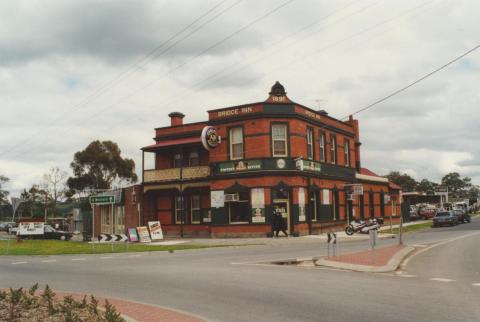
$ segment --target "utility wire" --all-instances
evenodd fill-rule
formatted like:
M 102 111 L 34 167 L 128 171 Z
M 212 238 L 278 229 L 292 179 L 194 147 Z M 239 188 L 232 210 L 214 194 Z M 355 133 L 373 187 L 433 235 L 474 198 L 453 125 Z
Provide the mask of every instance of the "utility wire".
M 480 48 L 480 44 L 479 44 L 461 55 L 451 60 L 447 63 L 427 74 L 407 85 L 378 100 L 350 114 L 351 116 L 355 115 L 365 111 L 379 104 L 400 93 L 408 89 L 426 79 L 433 75 L 442 70 L 466 56 Z M 345 119 L 345 117 L 341 119 Z

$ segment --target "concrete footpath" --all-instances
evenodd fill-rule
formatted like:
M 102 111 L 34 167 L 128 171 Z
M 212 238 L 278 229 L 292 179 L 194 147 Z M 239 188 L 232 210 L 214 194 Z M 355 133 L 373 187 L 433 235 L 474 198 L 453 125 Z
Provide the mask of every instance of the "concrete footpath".
M 369 250 L 346 254 L 334 257 L 327 257 L 321 258 L 315 261 L 315 265 L 362 272 L 368 272 L 383 273 L 395 271 L 404 259 L 416 249 L 412 246 L 396 245 L 384 247 L 378 248 L 373 250 Z

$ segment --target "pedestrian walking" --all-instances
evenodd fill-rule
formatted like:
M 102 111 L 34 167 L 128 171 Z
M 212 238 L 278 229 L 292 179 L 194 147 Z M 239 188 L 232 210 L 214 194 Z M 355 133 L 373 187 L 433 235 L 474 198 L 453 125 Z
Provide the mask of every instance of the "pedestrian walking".
M 279 208 L 275 208 L 273 213 L 272 224 L 272 234 L 273 232 L 275 237 L 279 237 L 279 232 L 281 231 L 286 235 L 284 236 L 288 236 L 286 229 L 286 223 Z

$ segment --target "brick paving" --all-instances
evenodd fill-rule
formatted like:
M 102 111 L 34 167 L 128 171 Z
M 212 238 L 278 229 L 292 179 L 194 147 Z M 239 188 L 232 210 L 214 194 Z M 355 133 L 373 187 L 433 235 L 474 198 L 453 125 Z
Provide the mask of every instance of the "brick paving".
M 206 320 L 183 313 L 156 306 L 112 298 L 95 297 L 99 302 L 99 306 L 104 306 L 105 300 L 106 299 L 113 305 L 115 306 L 116 310 L 127 317 L 139 322 L 208 322 Z M 79 300 L 83 299 L 84 294 L 55 292 L 59 297 L 63 297 L 70 294 L 74 299 Z M 87 294 L 87 299 L 90 297 Z
M 390 260 L 398 251 L 402 250 L 406 246 L 400 245 L 377 248 L 373 251 L 370 250 L 353 253 L 345 254 L 336 257 L 332 257 L 326 258 L 330 261 L 332 261 L 350 264 L 372 266 L 379 267 L 387 265 Z

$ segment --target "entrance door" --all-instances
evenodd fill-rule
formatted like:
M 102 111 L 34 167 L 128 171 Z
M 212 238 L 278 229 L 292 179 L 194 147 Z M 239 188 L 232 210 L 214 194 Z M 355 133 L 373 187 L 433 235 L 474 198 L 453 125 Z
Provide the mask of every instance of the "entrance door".
M 282 215 L 283 220 L 286 221 L 287 227 L 287 234 L 291 234 L 290 213 L 289 200 L 287 199 L 274 199 L 273 202 L 273 208 L 274 210 L 278 209 Z

